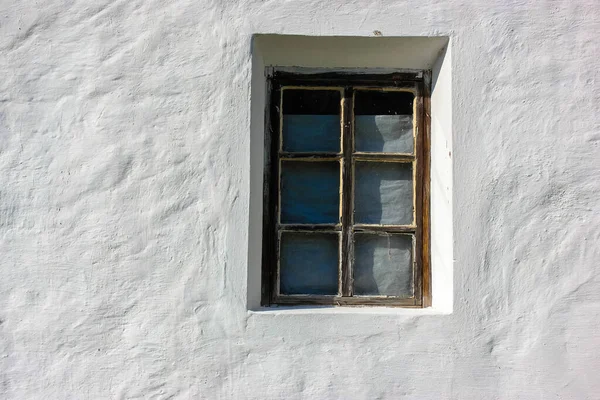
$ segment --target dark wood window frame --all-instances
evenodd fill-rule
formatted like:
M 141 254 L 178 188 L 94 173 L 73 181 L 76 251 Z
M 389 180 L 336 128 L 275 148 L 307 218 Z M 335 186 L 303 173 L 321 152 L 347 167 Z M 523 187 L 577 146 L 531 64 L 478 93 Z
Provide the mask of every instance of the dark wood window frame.
M 430 231 L 429 183 L 430 178 L 430 99 L 431 71 L 402 71 L 384 74 L 353 74 L 342 72 L 304 73 L 288 72 L 267 68 L 267 103 L 265 113 L 265 152 L 263 220 L 262 279 L 261 305 L 265 306 L 276 305 L 380 306 L 410 307 L 418 308 L 431 306 Z M 341 224 L 328 227 L 316 225 L 286 225 L 284 230 L 311 232 L 327 230 L 341 234 L 340 293 L 334 296 L 314 295 L 280 295 L 278 291 L 279 235 L 280 225 L 277 217 L 279 209 L 280 160 L 293 158 L 298 160 L 321 159 L 341 160 Z M 414 297 L 404 298 L 386 296 L 352 296 L 352 236 L 354 232 L 385 233 L 408 233 L 416 235 L 413 261 Z M 353 224 L 352 214 L 353 200 L 353 168 L 355 160 L 405 162 L 412 163 L 414 171 L 414 196 L 415 224 L 411 226 L 401 225 L 367 225 Z M 286 154 L 280 149 L 281 125 L 282 90 L 288 88 L 316 89 L 335 88 L 342 92 L 341 114 L 342 122 L 341 131 L 342 148 L 340 153 L 320 153 Z M 401 90 L 414 92 L 415 149 L 414 154 L 360 153 L 354 151 L 353 135 L 354 111 L 354 93 L 357 88 L 361 90 L 394 91 Z

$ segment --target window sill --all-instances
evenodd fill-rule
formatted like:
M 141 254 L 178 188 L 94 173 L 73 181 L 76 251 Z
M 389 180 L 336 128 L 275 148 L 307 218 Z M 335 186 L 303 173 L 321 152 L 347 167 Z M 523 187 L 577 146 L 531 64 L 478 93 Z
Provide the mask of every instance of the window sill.
M 283 315 L 341 315 L 349 314 L 354 315 L 377 315 L 400 316 L 414 316 L 437 315 L 451 315 L 451 311 L 431 307 L 427 308 L 411 308 L 389 307 L 373 307 L 367 306 L 345 307 L 319 306 L 273 306 L 269 307 L 262 307 L 247 311 L 251 315 L 272 315 L 276 316 Z

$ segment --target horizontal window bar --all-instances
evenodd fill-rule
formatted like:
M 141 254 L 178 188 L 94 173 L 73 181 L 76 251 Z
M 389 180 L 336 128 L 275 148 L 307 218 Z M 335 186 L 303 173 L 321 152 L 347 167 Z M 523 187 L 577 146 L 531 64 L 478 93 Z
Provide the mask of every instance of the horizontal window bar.
M 382 153 L 371 153 L 355 152 L 353 155 L 353 159 L 359 161 L 372 161 L 395 162 L 411 162 L 415 160 L 415 156 L 411 154 L 406 154 Z
M 346 305 L 351 306 L 377 306 L 400 307 L 422 307 L 420 299 L 413 297 L 409 298 L 366 296 L 351 297 L 331 296 L 297 295 L 280 295 L 275 297 L 274 303 L 281 305 L 283 304 L 294 305 L 319 305 L 342 306 Z
M 358 232 L 363 232 L 386 233 L 416 233 L 416 226 L 406 225 L 385 225 L 363 224 L 355 224 L 353 227 L 353 231 Z
M 314 86 L 310 86 L 302 85 L 304 86 L 292 85 L 284 85 L 280 88 L 283 90 L 317 90 L 324 91 L 322 90 L 333 91 L 341 91 L 343 90 L 343 86 L 326 86 L 320 85 Z
M 315 81 L 307 80 L 298 81 L 292 80 L 280 80 L 276 83 L 280 84 L 280 89 L 317 90 L 323 88 L 323 90 L 335 90 L 338 86 L 349 87 L 358 90 L 376 90 L 391 91 L 397 89 L 407 90 L 416 93 L 417 91 L 416 85 L 423 80 L 419 79 L 416 79 L 412 81 L 407 80 L 399 82 L 390 81 L 380 82 L 366 80 L 356 81 L 341 79 L 334 79 L 325 81 L 313 80 Z
M 375 86 L 371 85 L 357 86 L 352 87 L 356 92 L 363 91 L 395 92 L 401 91 L 413 93 L 416 97 L 418 94 L 418 87 L 417 89 L 418 84 L 415 82 L 405 82 L 400 85 L 389 86 L 391 85 L 383 86 Z
M 300 231 L 304 232 L 309 231 L 325 231 L 338 232 L 342 230 L 341 224 L 278 224 L 278 229 L 285 232 L 290 231 L 294 232 L 295 231 Z
M 326 160 L 336 160 L 340 159 L 343 155 L 336 153 L 316 153 L 318 152 L 309 153 L 285 152 L 280 152 L 279 157 L 284 160 L 286 159 L 303 160 L 307 160 L 309 161 L 313 159 Z
M 280 83 L 285 86 L 290 85 L 296 86 L 305 84 L 335 86 L 340 85 L 361 86 L 365 85 L 386 86 L 394 86 L 410 84 L 415 81 L 423 81 L 423 71 L 402 71 L 383 74 L 362 74 L 350 76 L 343 72 L 329 72 L 309 74 L 307 73 L 295 73 L 279 71 L 275 71 L 272 76 Z

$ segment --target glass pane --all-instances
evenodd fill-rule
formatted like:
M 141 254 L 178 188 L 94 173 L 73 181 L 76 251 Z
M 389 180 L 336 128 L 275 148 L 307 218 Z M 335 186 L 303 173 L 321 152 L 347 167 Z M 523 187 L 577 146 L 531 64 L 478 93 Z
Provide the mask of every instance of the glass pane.
M 283 137 L 282 150 L 290 152 L 339 152 L 341 147 L 340 138 L 341 128 L 340 113 L 341 95 L 339 91 L 327 90 L 283 90 Z
M 414 292 L 413 285 L 413 267 L 412 263 L 413 241 L 413 235 L 387 234 L 375 234 L 357 233 L 354 237 L 355 254 L 354 269 L 354 295 L 379 295 L 405 297 L 412 297 Z
M 413 132 L 413 117 L 410 115 L 357 115 L 355 118 L 355 139 L 356 143 L 355 147 L 356 151 L 363 152 L 409 153 L 413 152 L 414 145 Z
M 403 153 L 413 153 L 414 149 L 413 128 L 413 108 L 414 96 L 411 92 L 392 91 L 388 92 L 378 91 L 357 91 L 355 99 L 355 150 L 359 152 L 380 152 Z
M 290 152 L 339 152 L 340 148 L 340 117 L 336 115 L 284 115 L 283 126 L 283 150 Z
M 281 223 L 321 224 L 326 223 L 339 223 L 340 162 L 296 161 L 283 161 L 281 175 Z
M 410 225 L 413 221 L 413 181 L 412 164 L 408 163 L 376 162 L 355 162 L 355 198 L 354 223 L 393 225 Z
M 339 235 L 335 233 L 307 233 L 283 232 L 281 238 L 280 265 L 280 294 L 303 294 L 336 295 L 338 291 Z

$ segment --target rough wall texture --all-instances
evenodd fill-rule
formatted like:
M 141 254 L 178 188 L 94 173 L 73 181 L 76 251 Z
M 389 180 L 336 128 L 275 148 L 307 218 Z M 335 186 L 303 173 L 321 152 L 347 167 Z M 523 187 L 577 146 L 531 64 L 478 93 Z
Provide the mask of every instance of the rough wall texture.
M 0 397 L 12 399 L 191 398 L 600 399 L 600 120 L 599 49 L 600 6 L 596 0 L 534 1 L 267 1 L 66 1 L 2 0 L 0 10 Z M 248 222 L 251 34 L 370 35 L 377 29 L 385 36 L 450 35 L 452 43 L 454 162 L 454 314 L 417 316 L 359 313 L 249 313 L 246 308 Z

